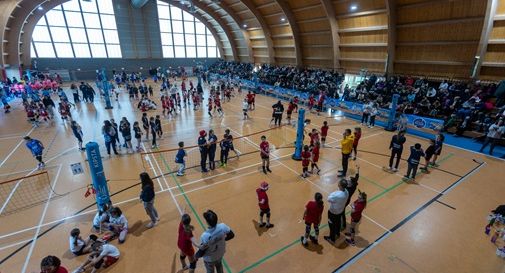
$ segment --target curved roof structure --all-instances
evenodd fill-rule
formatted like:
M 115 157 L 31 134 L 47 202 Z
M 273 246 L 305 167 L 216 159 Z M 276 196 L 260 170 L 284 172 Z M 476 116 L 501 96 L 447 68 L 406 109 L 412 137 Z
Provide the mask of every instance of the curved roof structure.
M 264 63 L 333 69 L 353 73 L 364 71 L 384 73 L 387 69 L 388 73 L 436 77 L 499 79 L 505 77 L 505 0 L 297 0 L 193 0 L 195 16 L 208 27 L 216 38 L 221 56 L 225 59 L 245 62 Z M 67 0 L 0 0 L 0 32 L 2 57 L 0 64 L 6 67 L 30 63 L 30 41 L 35 24 L 44 12 Z M 175 1 L 169 1 L 173 5 L 186 9 L 184 5 Z M 113 0 L 128 3 L 129 0 Z M 37 10 L 40 5 L 44 10 Z

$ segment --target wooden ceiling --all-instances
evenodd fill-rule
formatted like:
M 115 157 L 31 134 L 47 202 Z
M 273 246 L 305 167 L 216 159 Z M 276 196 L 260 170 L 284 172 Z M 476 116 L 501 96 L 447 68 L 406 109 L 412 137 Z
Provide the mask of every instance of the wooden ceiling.
M 338 70 L 349 73 L 356 73 L 363 69 L 377 73 L 389 73 L 433 77 L 469 78 L 473 75 L 484 80 L 496 80 L 505 78 L 505 0 L 227 0 L 194 0 L 197 16 L 206 24 L 211 27 L 218 38 L 222 57 L 228 60 L 247 62 L 314 67 Z M 23 27 L 16 27 L 14 18 L 26 16 L 11 4 L 17 0 L 2 0 L 0 4 L 8 7 L 2 11 L 11 16 L 6 23 L 0 21 L 0 27 L 4 24 L 7 28 L 2 32 L 4 43 L 1 49 L 4 54 L 3 63 L 15 63 L 11 58 L 9 48 L 5 38 L 13 35 L 9 25 L 13 25 L 16 31 L 21 31 Z M 24 7 L 44 0 L 18 0 Z M 481 60 L 474 66 L 476 56 Z

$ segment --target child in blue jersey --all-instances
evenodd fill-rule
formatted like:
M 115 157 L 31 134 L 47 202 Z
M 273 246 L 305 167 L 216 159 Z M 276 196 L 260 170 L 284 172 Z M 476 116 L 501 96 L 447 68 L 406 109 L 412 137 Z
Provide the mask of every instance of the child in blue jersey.
M 36 158 L 39 163 L 38 164 L 38 168 L 39 170 L 45 167 L 45 163 L 43 162 L 42 157 L 44 147 L 42 143 L 38 140 L 37 139 L 33 139 L 29 136 L 25 136 L 24 139 L 26 142 L 26 147 L 31 151 L 32 155 Z
M 421 147 L 421 144 L 417 143 L 415 145 L 410 147 L 410 155 L 407 161 L 408 162 L 408 166 L 407 173 L 403 178 L 415 180 L 415 178 L 417 171 L 418 166 L 420 162 L 421 157 L 425 157 L 425 154 Z
M 185 171 L 185 161 L 184 157 L 188 156 L 187 155 L 184 149 L 184 141 L 183 143 L 182 141 L 178 143 L 179 148 L 175 158 L 175 163 L 179 164 L 179 169 L 177 173 L 177 176 L 183 176 Z

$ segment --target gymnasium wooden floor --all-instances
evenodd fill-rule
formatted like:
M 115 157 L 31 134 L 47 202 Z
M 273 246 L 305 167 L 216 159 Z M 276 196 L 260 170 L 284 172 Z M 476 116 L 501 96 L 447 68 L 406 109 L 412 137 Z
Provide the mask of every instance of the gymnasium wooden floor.
M 202 231 L 201 215 L 207 208 L 216 211 L 220 219 L 234 230 L 236 238 L 227 244 L 225 272 L 331 272 L 338 268 L 343 272 L 470 272 L 505 273 L 505 262 L 495 255 L 495 248 L 484 233 L 486 217 L 490 210 L 503 203 L 505 162 L 446 145 L 439 160 L 441 170 L 419 175 L 416 184 L 403 183 L 401 177 L 407 166 L 403 160 L 397 175 L 382 171 L 388 160 L 388 147 L 391 133 L 378 128 L 364 128 L 359 148 L 367 152 L 359 152 L 357 163 L 361 168 L 360 190 L 368 193 L 369 202 L 358 230 L 357 246 L 348 246 L 341 237 L 333 247 L 321 238 L 328 233 L 325 202 L 319 246 L 302 247 L 298 240 L 305 230 L 301 218 L 306 203 L 319 190 L 325 197 L 337 188 L 340 151 L 336 149 L 344 129 L 359 126 L 354 120 L 309 114 L 313 126 L 319 128 L 325 119 L 332 125 L 327 143 L 334 147 L 322 149 L 320 164 L 322 171 L 320 176 L 312 175 L 307 180 L 300 177 L 301 163 L 290 159 L 294 149 L 284 148 L 292 145 L 296 133 L 294 128 L 286 126 L 265 133 L 276 148 L 271 162 L 273 173 L 266 175 L 260 172 L 260 161 L 257 153 L 230 160 L 229 166 L 202 175 L 196 168 L 187 171 L 187 175 L 181 178 L 168 174 L 154 181 L 158 191 L 155 204 L 161 216 L 161 224 L 147 231 L 148 218 L 138 197 L 140 186 L 121 191 L 138 182 L 138 174 L 144 170 L 140 154 L 127 155 L 123 148 L 121 156 L 108 159 L 102 146 L 103 162 L 113 202 L 119 205 L 129 220 L 130 232 L 124 245 L 118 246 L 122 254 L 120 261 L 104 272 L 177 272 L 180 268 L 176 243 L 181 210 L 191 214 L 198 239 Z M 84 198 L 85 187 L 90 181 L 84 153 L 79 152 L 69 126 L 57 118 L 54 125 L 43 124 L 34 130 L 27 122 L 21 105 L 16 102 L 13 113 L 0 117 L 0 178 L 15 172 L 28 174 L 35 165 L 35 161 L 25 147 L 22 137 L 27 134 L 42 141 L 46 145 L 45 156 L 48 172 L 56 193 L 65 195 L 43 204 L 0 218 L 0 273 L 39 272 L 40 259 L 49 254 L 59 256 L 70 272 L 86 258 L 74 256 L 68 251 L 68 235 L 72 228 L 79 227 L 85 237 L 90 231 L 95 206 L 73 215 L 93 202 L 91 197 Z M 231 103 L 224 103 L 225 117 L 209 119 L 206 111 L 185 109 L 181 115 L 163 121 L 164 137 L 161 141 L 160 149 L 176 148 L 177 141 L 185 141 L 187 146 L 196 144 L 198 130 L 214 128 L 220 138 L 225 128 L 230 128 L 235 137 L 268 129 L 273 98 L 258 95 L 256 110 L 251 112 L 251 121 L 241 120 L 241 95 L 233 98 Z M 82 103 L 73 111 L 73 115 L 83 128 L 85 143 L 94 139 L 102 145 L 101 126 L 104 119 L 115 118 L 117 122 L 124 116 L 132 122 L 140 119 L 141 113 L 129 102 L 127 94 L 122 94 L 119 102 L 113 101 L 114 110 L 104 110 L 103 102 L 97 100 L 94 105 Z M 256 228 L 258 210 L 255 190 L 263 180 L 271 184 L 269 192 L 274 228 L 267 231 Z M 149 171 L 159 174 L 170 172 L 168 165 L 152 156 Z M 84 174 L 73 176 L 69 164 L 81 162 L 86 169 Z M 426 146 L 428 141 L 409 135 L 407 145 L 419 142 Z M 247 138 L 252 150 L 259 141 L 260 133 Z M 204 272 L 201 261 L 196 272 Z M 153 111 L 148 115 L 161 114 Z

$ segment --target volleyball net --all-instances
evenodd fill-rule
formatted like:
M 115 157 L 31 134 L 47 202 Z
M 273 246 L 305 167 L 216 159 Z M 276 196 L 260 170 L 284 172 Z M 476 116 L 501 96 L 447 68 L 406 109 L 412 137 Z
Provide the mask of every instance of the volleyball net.
M 261 137 L 265 136 L 270 145 L 270 150 L 271 154 L 275 155 L 277 150 L 284 149 L 293 149 L 296 135 L 292 129 L 286 128 L 287 126 L 276 127 L 243 135 L 232 129 L 230 129 L 233 140 L 233 149 L 229 150 L 228 163 L 238 159 L 243 156 L 252 155 L 256 155 L 259 159 Z M 175 173 L 180 166 L 174 161 L 179 148 L 173 148 L 141 153 L 142 161 L 144 170 L 149 173 L 152 177 L 157 177 L 163 174 Z M 188 146 L 186 142 L 184 149 L 187 155 L 185 158 L 186 169 L 190 169 L 195 168 L 195 171 L 200 171 L 199 167 L 201 159 L 200 149 L 200 145 L 194 145 Z M 220 143 L 224 136 L 216 134 L 218 138 L 214 161 L 219 165 L 221 152 Z M 207 156 L 207 168 L 209 162 Z M 223 132 L 225 128 L 220 128 Z M 163 169 L 163 173 L 159 172 Z M 207 134 L 206 139 L 209 139 Z
M 52 189 L 49 175 L 47 171 L 37 173 L 24 175 L 20 173 L 8 175 L 0 175 L 0 217 L 21 211 L 41 204 L 54 198 L 61 196 Z

